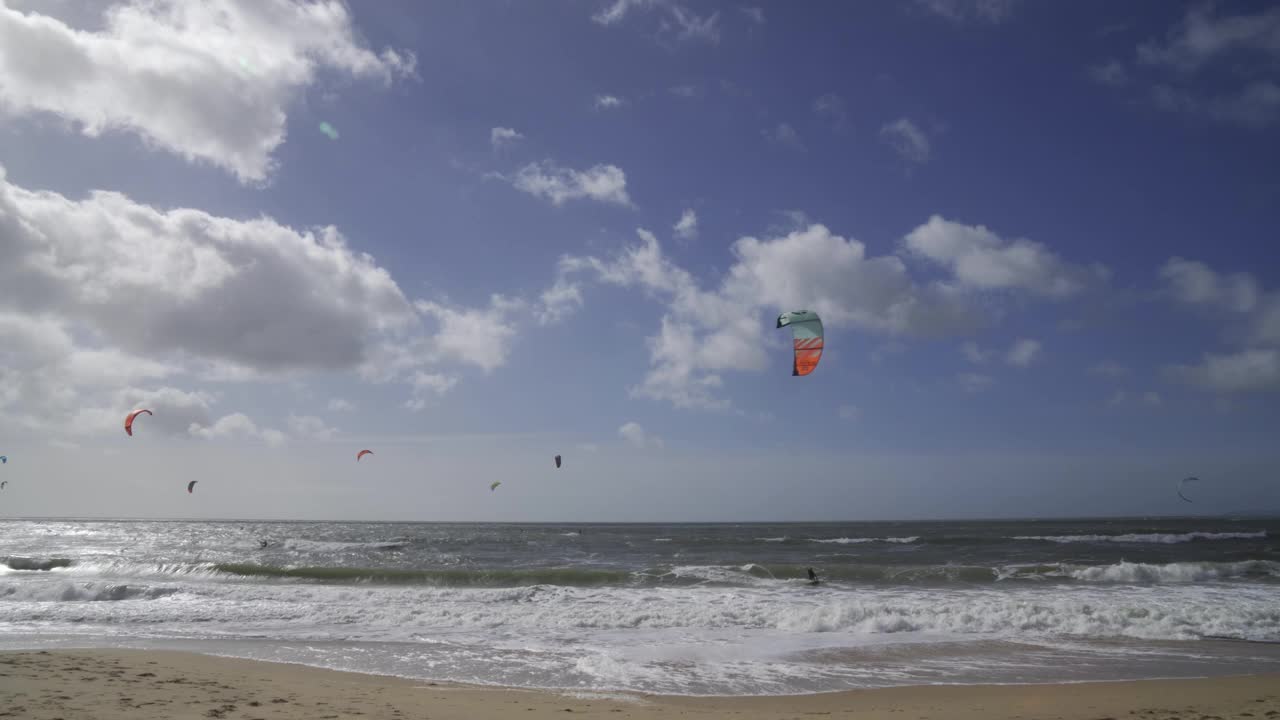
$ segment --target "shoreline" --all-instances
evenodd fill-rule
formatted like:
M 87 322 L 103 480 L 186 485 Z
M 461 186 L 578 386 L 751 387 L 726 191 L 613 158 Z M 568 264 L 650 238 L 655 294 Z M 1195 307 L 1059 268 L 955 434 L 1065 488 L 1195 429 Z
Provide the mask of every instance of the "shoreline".
M 1254 717 L 1263 720 L 1280 718 L 1280 673 L 1177 679 L 1077 681 L 1058 683 L 899 686 L 794 695 L 694 696 L 583 689 L 540 690 L 422 680 L 327 669 L 293 663 L 253 660 L 172 650 L 64 649 L 0 651 L 0 716 L 41 720 L 84 718 L 232 718 L 290 720 L 334 718 L 465 718 L 520 717 L 537 720 L 571 712 L 641 720 L 688 715 L 744 720 L 856 713 L 861 718 L 938 720 L 943 717 L 964 720 L 1051 718 L 1066 720 L 1096 720 L 1126 716 L 1199 720 L 1204 716 Z

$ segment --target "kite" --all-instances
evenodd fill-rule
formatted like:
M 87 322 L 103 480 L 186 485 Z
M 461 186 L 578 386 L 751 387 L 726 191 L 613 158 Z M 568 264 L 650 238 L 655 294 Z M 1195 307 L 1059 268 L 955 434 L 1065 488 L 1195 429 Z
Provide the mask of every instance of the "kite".
M 132 436 L 132 428 L 134 420 L 139 414 L 144 413 L 150 415 L 154 414 L 148 409 L 140 409 L 129 413 L 124 422 L 124 429 L 129 436 Z
M 556 455 L 554 458 L 555 466 L 560 469 L 562 463 L 562 459 L 560 455 Z
M 792 376 L 801 376 L 810 374 L 818 365 L 824 346 L 824 336 L 822 322 L 816 313 L 809 311 L 795 311 L 778 315 L 776 328 L 792 327 L 794 354 Z
M 0 490 L 4 489 L 7 485 L 7 481 L 0 481 Z
M 491 492 L 495 490 L 498 486 L 502 484 L 501 481 L 494 481 L 490 486 Z
M 373 454 L 371 450 L 364 449 L 358 452 L 357 457 L 358 462 L 364 455 L 369 454 Z
M 198 481 L 193 480 L 188 483 L 187 490 L 190 495 L 193 491 L 194 486 Z
M 7 464 L 7 456 L 0 456 L 0 464 Z
M 1180 481 L 1176 489 L 1178 495 L 1184 502 L 1193 503 L 1190 499 L 1183 495 L 1182 490 L 1186 483 L 1191 482 L 1199 482 L 1199 478 L 1195 477 L 1189 477 Z

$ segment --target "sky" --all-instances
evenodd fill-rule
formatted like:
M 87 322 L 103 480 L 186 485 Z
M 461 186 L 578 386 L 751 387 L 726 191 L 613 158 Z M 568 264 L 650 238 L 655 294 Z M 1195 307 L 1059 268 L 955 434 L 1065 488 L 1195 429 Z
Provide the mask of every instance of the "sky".
M 1265 2 L 1032 3 L 1019 0 L 914 0 L 910 2 L 611 0 L 440 3 L 316 0 L 0 0 L 0 454 L 6 455 L 0 515 L 496 521 L 750 521 L 1280 512 L 1280 237 L 1280 8 Z M 774 327 L 778 313 L 803 309 L 821 314 L 827 347 L 814 374 L 792 378 L 790 333 Z M 1173 488 L 1186 475 L 1200 476 L 1194 506 L 1178 500 Z M 126 413 L 145 406 L 132 437 L 121 431 Z

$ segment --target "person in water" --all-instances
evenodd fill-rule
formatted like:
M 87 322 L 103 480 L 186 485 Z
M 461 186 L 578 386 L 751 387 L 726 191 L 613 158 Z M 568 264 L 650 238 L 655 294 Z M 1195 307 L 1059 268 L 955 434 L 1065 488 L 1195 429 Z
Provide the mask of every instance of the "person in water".
M 810 585 L 817 585 L 821 583 L 821 581 L 812 567 L 809 567 L 807 570 Z
M 261 539 L 260 542 L 260 548 L 264 548 L 268 547 L 269 543 L 269 541 L 265 539 Z

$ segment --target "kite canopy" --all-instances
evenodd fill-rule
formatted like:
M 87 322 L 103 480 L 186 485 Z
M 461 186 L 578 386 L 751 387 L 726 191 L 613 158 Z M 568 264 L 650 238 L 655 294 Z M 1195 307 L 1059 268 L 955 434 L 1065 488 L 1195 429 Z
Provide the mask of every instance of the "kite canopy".
M 7 485 L 7 481 L 0 481 L 0 490 L 4 489 Z
M 495 490 L 498 486 L 502 484 L 501 481 L 496 481 L 490 484 L 490 486 L 491 492 Z
M 188 482 L 187 490 L 189 494 L 191 494 L 193 490 L 194 486 L 198 481 L 193 481 Z
M 556 455 L 554 459 L 556 468 L 560 468 L 562 463 L 562 459 L 560 455 Z
M 778 316 L 776 328 L 790 326 L 792 330 L 794 351 L 793 368 L 793 376 L 809 375 L 818 365 L 824 346 L 824 335 L 822 323 L 818 315 L 811 311 L 803 310 L 784 313 Z
M 0 456 L 0 464 L 7 464 L 7 456 Z
M 1200 482 L 1199 478 L 1195 477 L 1189 477 L 1180 481 L 1176 487 L 1176 491 L 1179 497 L 1185 502 L 1192 503 L 1192 501 L 1183 494 L 1182 490 L 1185 485 L 1190 482 Z
M 132 436 L 132 428 L 134 420 L 139 414 L 145 413 L 149 415 L 154 415 L 149 409 L 140 409 L 129 413 L 126 418 L 124 424 L 124 428 L 129 436 Z
M 364 455 L 369 454 L 373 454 L 371 450 L 364 449 L 358 452 L 357 457 L 358 462 Z

